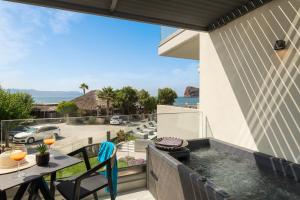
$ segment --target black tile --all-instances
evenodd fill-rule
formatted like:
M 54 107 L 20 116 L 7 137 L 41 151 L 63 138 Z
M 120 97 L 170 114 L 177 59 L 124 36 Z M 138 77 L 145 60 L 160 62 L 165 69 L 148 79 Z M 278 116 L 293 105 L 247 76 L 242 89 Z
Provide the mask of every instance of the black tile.
M 201 194 L 201 190 L 200 190 L 198 182 L 199 174 L 195 172 L 195 173 L 190 174 L 190 177 L 192 185 L 194 195 L 194 199 L 199 200 L 203 199 L 202 198 Z
M 169 154 L 170 155 L 175 158 L 179 160 L 180 161 L 188 160 L 190 156 L 190 150 L 187 148 L 183 148 L 183 149 L 176 151 L 170 151 Z
M 205 177 L 199 176 L 198 175 L 197 183 L 198 181 L 198 186 L 201 197 L 201 200 L 207 200 L 207 192 L 206 194 L 205 184 L 207 180 Z
M 291 166 L 292 162 L 286 160 L 282 160 L 282 164 L 285 171 L 285 173 L 286 177 L 294 179 L 295 178 L 293 173 L 292 168 Z
M 205 185 L 206 190 L 207 194 L 207 196 L 208 200 L 215 200 L 215 189 L 216 187 L 211 181 L 207 181 Z
M 179 165 L 178 167 L 178 171 L 181 183 L 182 188 L 183 190 L 184 196 L 186 200 L 196 200 L 194 196 L 192 183 L 190 178 L 190 174 L 196 173 L 185 165 Z
M 293 172 L 295 180 L 298 182 L 300 182 L 300 165 L 298 164 L 292 163 L 291 166 L 294 173 Z
M 230 195 L 226 192 L 224 190 L 220 189 L 221 190 L 217 190 L 216 193 L 216 200 L 222 200 L 226 199 L 226 200 L 230 198 Z
M 210 143 L 209 139 L 196 139 L 192 140 L 188 140 L 188 144 L 187 148 L 188 148 L 192 151 L 197 150 L 204 147 L 208 147 L 210 144 Z
M 271 160 L 272 156 L 259 152 L 254 152 L 254 156 L 257 166 L 262 169 L 269 170 L 274 170 L 272 165 L 272 161 Z
M 278 175 L 285 176 L 285 173 L 282 162 L 282 159 L 276 157 L 272 157 L 271 159 L 273 163 L 274 168 Z

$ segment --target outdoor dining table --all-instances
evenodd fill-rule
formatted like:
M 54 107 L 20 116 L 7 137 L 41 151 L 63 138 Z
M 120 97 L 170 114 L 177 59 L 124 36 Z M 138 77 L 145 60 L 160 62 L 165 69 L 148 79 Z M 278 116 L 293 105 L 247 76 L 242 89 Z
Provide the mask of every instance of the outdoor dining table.
M 30 187 L 30 192 L 36 193 L 39 189 L 44 198 L 45 199 L 54 199 L 54 193 L 55 189 L 53 181 L 55 179 L 56 173 L 54 172 L 79 163 L 82 161 L 80 159 L 63 154 L 56 151 L 51 151 L 52 156 L 50 157 L 50 161 L 48 166 L 43 166 L 43 167 L 35 165 L 29 168 L 22 170 L 25 174 L 25 176 L 21 178 L 17 177 L 17 172 L 0 175 L 0 200 L 7 200 L 6 190 L 18 186 L 20 186 L 14 197 L 14 200 L 22 199 L 28 187 Z M 44 175 L 51 175 L 50 188 L 49 188 L 44 179 Z

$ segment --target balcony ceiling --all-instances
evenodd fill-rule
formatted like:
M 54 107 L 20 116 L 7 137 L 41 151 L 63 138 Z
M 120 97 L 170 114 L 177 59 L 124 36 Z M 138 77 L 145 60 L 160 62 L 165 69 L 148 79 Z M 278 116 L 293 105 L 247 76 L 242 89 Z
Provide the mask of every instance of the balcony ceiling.
M 10 1 L 36 5 L 62 9 L 107 16 L 120 18 L 139 21 L 177 27 L 196 30 L 206 31 L 211 30 L 220 25 L 225 24 L 235 18 L 242 15 L 271 0 L 188 0 L 8 0 Z

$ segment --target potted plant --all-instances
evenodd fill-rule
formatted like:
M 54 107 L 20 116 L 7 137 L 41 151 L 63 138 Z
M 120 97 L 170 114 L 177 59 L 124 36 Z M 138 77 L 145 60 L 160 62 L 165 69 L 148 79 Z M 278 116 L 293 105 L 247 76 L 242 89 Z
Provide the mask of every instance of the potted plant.
M 37 148 L 36 149 L 38 153 L 36 155 L 36 164 L 39 166 L 47 166 L 49 162 L 50 156 L 49 157 L 49 152 L 46 150 L 48 149 L 46 145 L 44 144 L 39 144 Z

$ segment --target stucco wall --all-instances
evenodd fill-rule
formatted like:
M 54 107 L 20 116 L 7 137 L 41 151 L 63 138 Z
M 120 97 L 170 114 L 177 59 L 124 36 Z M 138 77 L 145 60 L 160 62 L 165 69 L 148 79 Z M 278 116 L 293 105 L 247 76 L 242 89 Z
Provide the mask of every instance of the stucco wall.
M 300 21 L 300 1 L 294 0 L 275 0 L 258 9 L 208 34 L 200 34 L 200 86 L 201 108 L 207 116 L 215 138 L 249 148 L 284 158 L 299 163 L 300 159 L 300 89 L 299 65 L 300 61 L 299 39 L 300 33 L 299 29 Z M 273 47 L 276 39 L 284 39 L 287 43 L 287 49 L 279 52 L 274 51 Z
M 211 131 L 213 137 L 217 139 L 254 150 L 257 150 L 256 146 L 240 107 L 221 62 L 215 49 L 208 33 L 200 33 L 200 107 L 207 119 L 206 125 L 206 129 L 212 129 L 207 131 Z
M 158 105 L 157 108 L 157 125 L 158 137 L 170 136 L 171 137 L 178 137 L 184 139 L 194 139 L 199 137 L 199 120 L 202 116 L 197 109 L 186 108 L 173 106 L 162 105 Z

